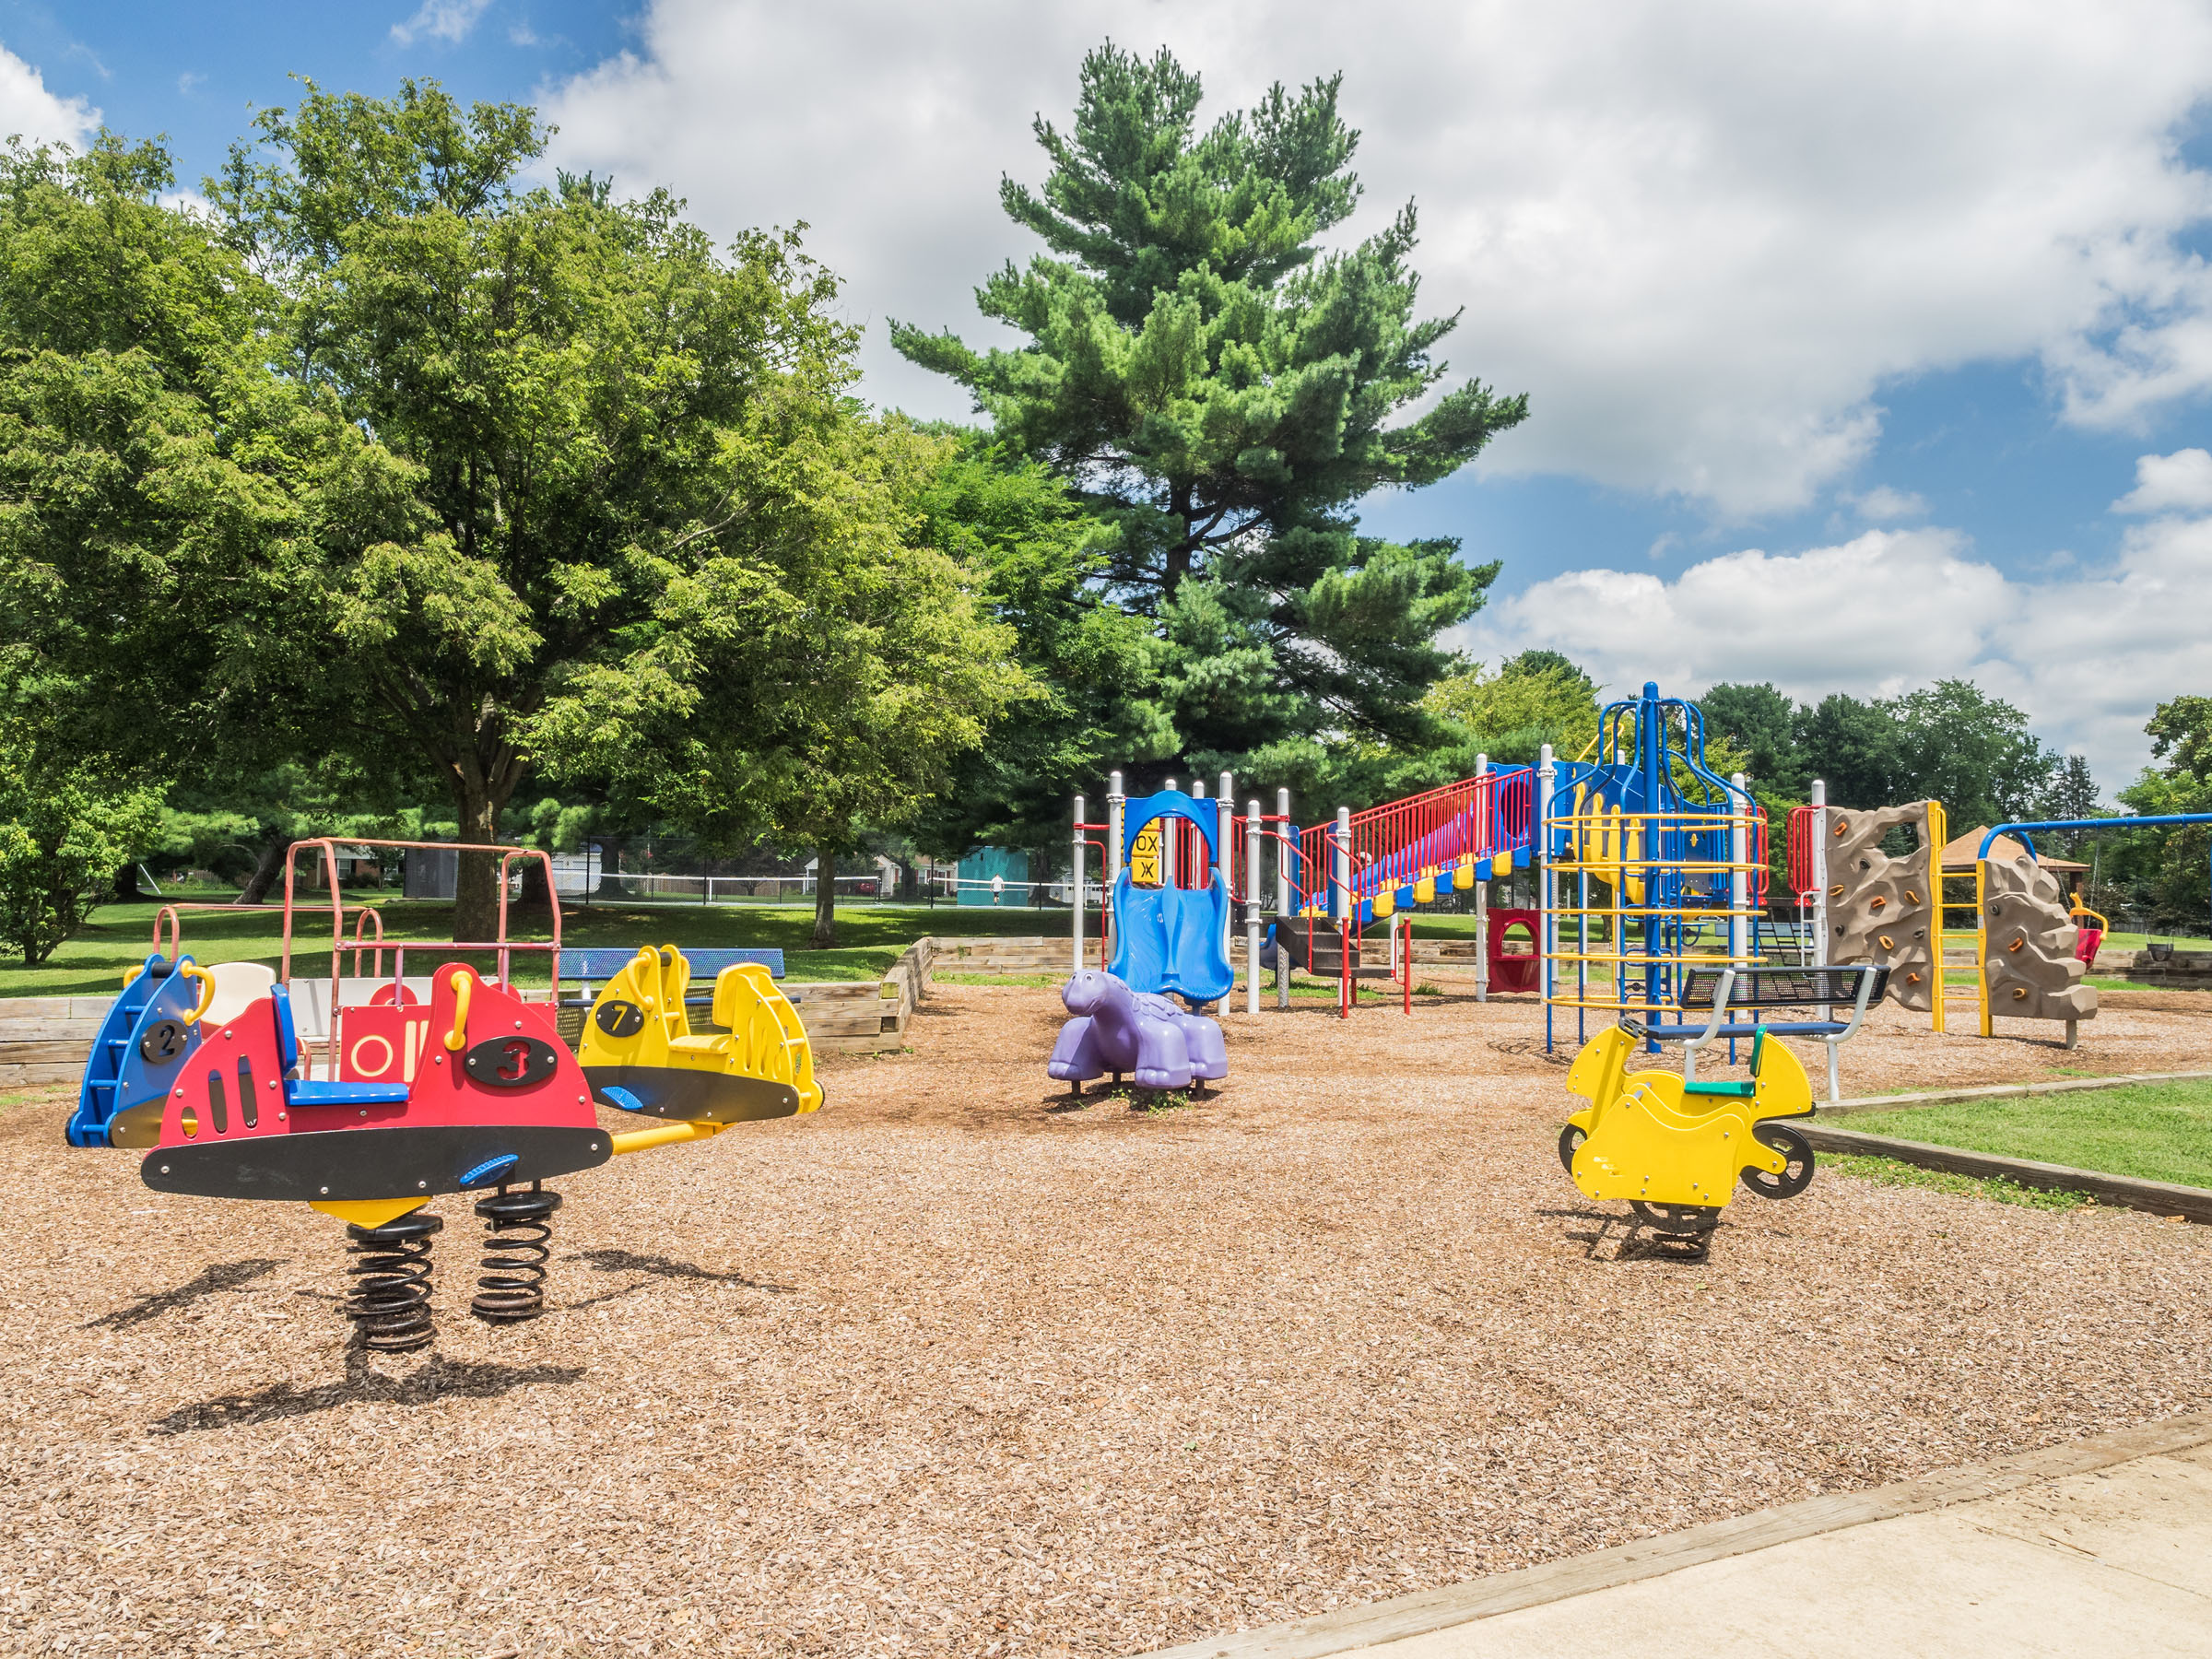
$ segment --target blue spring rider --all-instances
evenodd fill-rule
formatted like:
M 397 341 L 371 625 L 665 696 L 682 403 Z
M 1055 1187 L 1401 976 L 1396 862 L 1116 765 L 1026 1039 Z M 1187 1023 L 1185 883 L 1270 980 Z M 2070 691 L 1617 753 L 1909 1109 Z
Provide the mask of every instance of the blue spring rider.
M 186 955 L 172 960 L 158 952 L 148 956 L 105 1015 L 81 1084 L 79 1100 L 65 1127 L 68 1145 L 83 1147 L 153 1143 L 149 1137 L 135 1143 L 124 1133 L 135 1125 L 150 1133 L 157 1129 L 167 1091 L 203 1037 L 198 1023 L 214 998 L 214 980 Z

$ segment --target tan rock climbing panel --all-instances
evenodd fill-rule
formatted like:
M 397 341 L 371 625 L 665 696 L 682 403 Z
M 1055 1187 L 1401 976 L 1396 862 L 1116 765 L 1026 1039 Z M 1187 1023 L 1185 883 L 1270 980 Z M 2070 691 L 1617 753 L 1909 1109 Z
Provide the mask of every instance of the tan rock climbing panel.
M 2095 1017 L 2098 1006 L 2098 991 L 2081 982 L 2085 966 L 2074 957 L 2078 930 L 2070 914 L 2068 897 L 2060 877 L 2025 859 L 1993 859 L 1984 865 L 1982 895 L 1984 933 L 1983 971 L 1987 1011 L 1992 1017 L 2075 1021 Z
M 1927 900 L 1941 877 L 1933 865 L 1941 839 L 1931 831 L 1927 801 L 1871 811 L 1828 808 L 1829 937 L 1823 960 L 1836 964 L 1867 962 L 1890 965 L 1889 996 L 1902 1007 L 1924 1012 L 1932 1010 L 1938 975 L 1940 918 Z M 1918 839 L 1914 852 L 1900 857 L 1884 853 L 1881 843 L 1889 831 L 1909 826 Z

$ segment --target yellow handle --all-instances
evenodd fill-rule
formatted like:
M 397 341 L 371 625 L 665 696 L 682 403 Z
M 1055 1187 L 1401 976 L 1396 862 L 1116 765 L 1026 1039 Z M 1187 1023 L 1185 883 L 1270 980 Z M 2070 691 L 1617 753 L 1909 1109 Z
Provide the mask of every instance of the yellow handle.
M 720 1132 L 726 1125 L 700 1121 L 666 1124 L 649 1129 L 614 1135 L 610 1142 L 612 1155 L 623 1155 L 663 1146 L 709 1138 Z
M 456 969 L 452 981 L 455 994 L 454 1019 L 453 1029 L 442 1040 L 448 1052 L 458 1052 L 465 1045 L 467 1019 L 473 994 L 474 977 L 466 969 Z
M 212 974 L 190 963 L 182 963 L 179 970 L 186 975 L 201 982 L 199 999 L 194 1009 L 186 1018 L 184 1023 L 189 1025 L 199 1021 L 211 1006 L 217 994 L 217 983 Z

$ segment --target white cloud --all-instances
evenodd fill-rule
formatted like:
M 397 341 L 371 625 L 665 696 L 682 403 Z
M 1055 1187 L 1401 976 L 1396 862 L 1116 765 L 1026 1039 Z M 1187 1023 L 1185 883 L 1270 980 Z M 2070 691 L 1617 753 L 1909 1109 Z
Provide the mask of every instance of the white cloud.
M 1862 462 L 1878 439 L 1884 382 L 1970 361 L 2041 358 L 2070 418 L 2111 426 L 2212 389 L 2212 276 L 2176 240 L 2212 211 L 2212 185 L 2178 158 L 2174 126 L 2212 90 L 2212 11 L 2190 0 L 1926 6 L 1909 0 L 1809 6 L 1407 0 L 1350 7 L 1312 0 L 1119 0 L 1080 8 L 965 0 L 924 8 L 873 0 L 797 8 L 758 0 L 651 0 L 635 52 L 547 91 L 560 165 L 613 172 L 625 188 L 668 182 L 716 229 L 806 218 L 871 333 L 866 360 L 873 394 L 935 414 L 963 410 L 957 393 L 894 359 L 878 325 L 887 314 L 986 338 L 970 291 L 1001 259 L 1032 251 L 997 209 L 1000 172 L 1034 182 L 1042 170 L 1027 128 L 1033 112 L 1065 124 L 1080 53 L 1105 35 L 1143 51 L 1164 41 L 1206 76 L 1211 112 L 1249 100 L 1267 82 L 1345 70 L 1345 110 L 1362 130 L 1363 232 L 1410 195 L 1422 206 L 1427 303 L 1466 312 L 1448 353 L 1461 370 L 1532 396 L 1534 418 L 1485 458 L 1494 470 L 1575 474 L 1620 488 L 1679 493 L 1731 515 L 1802 506 Z
M 30 142 L 59 143 L 82 147 L 98 129 L 101 113 L 80 98 L 63 99 L 47 90 L 40 71 L 5 48 L 0 46 L 0 137 L 19 135 Z
M 2188 448 L 2165 456 L 2147 454 L 2137 458 L 2137 488 L 2112 504 L 2115 512 L 2146 514 L 2171 512 L 2212 512 L 2212 453 L 2202 448 Z
M 1947 677 L 1967 677 L 2024 708 L 2047 741 L 2086 754 L 2108 790 L 2130 781 L 2149 757 L 2143 725 L 2156 703 L 2183 690 L 2212 687 L 2212 632 L 2203 626 L 2202 594 L 2212 590 L 2212 518 L 2164 518 L 2130 531 L 2112 568 L 2095 573 L 2056 571 L 2044 581 L 2014 579 L 1973 557 L 1966 538 L 1948 529 L 1871 530 L 1844 544 L 1779 555 L 1748 548 L 1701 561 L 1670 581 L 1648 572 L 1592 569 L 1556 577 L 1493 604 L 1450 642 L 1492 663 L 1531 646 L 1559 650 L 1590 670 L 1617 696 L 1653 678 L 1668 692 L 1692 695 L 1719 681 L 1771 681 L 1794 699 L 1813 700 L 1835 690 L 1886 697 Z
M 1899 490 L 1888 486 L 1877 486 L 1865 492 L 1845 497 L 1865 521 L 1875 524 L 1891 523 L 1925 516 L 1929 510 L 1927 501 L 1917 493 Z
M 456 43 L 465 39 L 488 6 L 490 0 L 426 0 L 407 21 L 391 26 L 390 38 L 402 47 L 412 45 L 417 39 L 424 36 Z

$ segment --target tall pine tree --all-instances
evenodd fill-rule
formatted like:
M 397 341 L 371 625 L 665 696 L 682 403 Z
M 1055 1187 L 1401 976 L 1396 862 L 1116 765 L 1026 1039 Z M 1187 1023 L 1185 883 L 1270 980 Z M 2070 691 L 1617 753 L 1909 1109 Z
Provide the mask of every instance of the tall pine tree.
M 1446 377 L 1431 352 L 1458 317 L 1417 320 L 1416 218 L 1409 203 L 1383 231 L 1348 251 L 1324 253 L 1317 240 L 1353 213 L 1361 189 L 1348 167 L 1359 137 L 1337 114 L 1338 76 L 1265 98 L 1199 130 L 1200 80 L 1163 50 L 1147 62 L 1109 44 L 1086 56 L 1071 135 L 1039 118 L 1034 131 L 1053 167 L 1041 192 L 1003 179 L 1004 207 L 1052 250 L 1019 270 L 1010 263 L 977 291 L 982 312 L 1027 335 L 1027 346 L 979 353 L 952 335 L 892 324 L 900 351 L 971 389 L 1002 444 L 1050 465 L 1114 532 L 1104 578 L 1122 603 L 1151 620 L 1165 646 L 1158 686 L 1188 766 L 1311 772 L 1315 747 L 1341 742 L 1418 746 L 1436 735 L 1421 695 L 1453 662 L 1435 638 L 1478 608 L 1499 566 L 1463 563 L 1454 537 L 1398 544 L 1360 536 L 1351 506 L 1377 487 L 1431 485 L 1526 416 L 1526 402 L 1471 382 L 1437 398 L 1418 419 L 1391 423 Z

